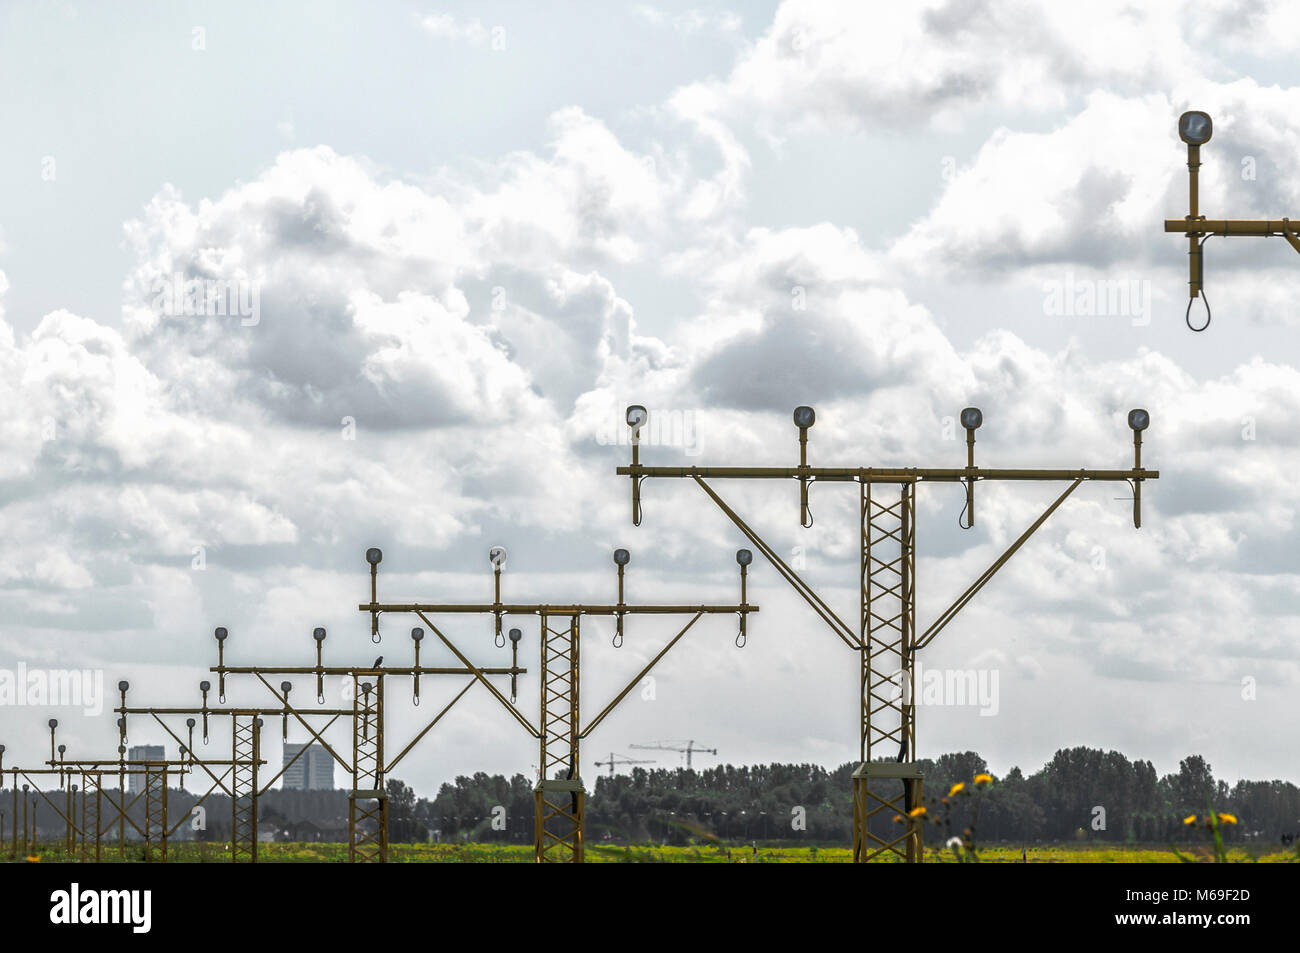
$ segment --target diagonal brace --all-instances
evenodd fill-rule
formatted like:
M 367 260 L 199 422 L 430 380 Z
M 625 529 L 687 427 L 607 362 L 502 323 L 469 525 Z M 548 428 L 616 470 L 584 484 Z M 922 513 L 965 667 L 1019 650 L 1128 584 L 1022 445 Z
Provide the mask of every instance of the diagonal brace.
M 850 648 L 859 649 L 863 647 L 860 637 L 840 619 L 837 615 L 796 572 L 787 565 L 774 550 L 753 531 L 735 511 L 730 508 L 713 489 L 698 476 L 692 477 L 723 512 L 822 619 Z
M 482 683 L 488 690 L 515 719 L 534 737 L 541 738 L 540 731 L 531 724 L 500 692 L 487 678 L 481 670 L 470 662 L 443 633 L 439 630 L 423 612 L 416 610 L 416 614 L 468 670 L 472 672 L 476 680 Z
M 964 593 L 935 620 L 910 649 L 913 653 L 929 644 L 939 633 L 974 597 L 983 587 L 1021 547 L 1033 534 L 1083 482 L 1083 477 L 1078 477 L 1065 490 L 1015 542 L 987 569 L 976 580 Z
M 584 738 L 601 723 L 601 722 L 652 669 L 667 653 L 695 624 L 702 617 L 703 613 L 697 613 L 625 687 L 579 734 L 579 739 Z

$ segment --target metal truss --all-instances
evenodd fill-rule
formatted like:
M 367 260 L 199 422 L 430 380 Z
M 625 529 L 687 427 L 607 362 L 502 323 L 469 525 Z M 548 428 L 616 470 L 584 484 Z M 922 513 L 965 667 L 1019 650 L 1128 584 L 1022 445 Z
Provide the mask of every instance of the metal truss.
M 375 672 L 375 682 L 362 681 L 363 673 L 354 674 L 353 746 L 354 758 L 352 767 L 353 787 L 349 794 L 349 860 L 354 863 L 385 863 L 388 855 L 388 797 L 385 786 L 383 735 L 383 673 Z
M 585 793 L 578 775 L 580 722 L 579 715 L 580 616 L 543 614 L 541 618 L 541 775 L 535 790 L 535 861 L 540 862 L 582 863 L 584 859 L 584 819 Z

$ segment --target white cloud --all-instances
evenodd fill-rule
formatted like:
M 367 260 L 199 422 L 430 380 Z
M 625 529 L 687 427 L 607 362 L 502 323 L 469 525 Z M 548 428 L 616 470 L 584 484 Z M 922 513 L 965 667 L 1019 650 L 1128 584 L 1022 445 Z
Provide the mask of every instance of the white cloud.
M 868 132 L 880 126 L 904 127 L 928 124 L 948 127 L 980 109 L 995 108 L 1034 113 L 1058 110 L 1078 96 L 1103 88 L 1115 91 L 1177 87 L 1205 76 L 1226 77 L 1208 36 L 1204 46 L 1193 47 L 1187 38 L 1209 14 L 1202 4 L 1166 2 L 1139 5 L 1113 0 L 1083 7 L 1064 4 L 1045 5 L 1024 0 L 944 0 L 883 6 L 810 0 L 789 0 L 781 5 L 770 28 L 724 80 L 699 83 L 679 93 L 678 103 L 690 103 L 689 113 L 744 119 L 751 117 L 772 136 L 815 125 Z
M 197 202 L 165 186 L 129 225 L 122 328 L 58 309 L 23 336 L 0 319 L 0 490 L 0 610 L 9 622 L 0 646 L 12 657 L 67 651 L 141 669 L 141 686 L 168 693 L 214 624 L 230 624 L 248 656 L 307 652 L 311 625 L 328 623 L 336 658 L 372 651 L 354 607 L 366 588 L 361 549 L 383 544 L 386 595 L 488 597 L 487 544 L 512 546 L 509 591 L 521 598 L 610 593 L 609 548 L 635 544 L 631 586 L 653 598 L 734 592 L 736 532 L 688 482 L 646 483 L 644 526 L 631 531 L 617 420 L 634 400 L 658 414 L 691 414 L 699 446 L 643 446 L 647 463 L 793 463 L 798 450 L 789 409 L 816 402 L 810 457 L 816 464 L 961 465 L 965 449 L 950 417 L 970 402 L 986 411 L 977 451 L 981 465 L 1125 466 L 1132 456 L 1124 413 L 1139 403 L 1153 412 L 1143 458 L 1163 476 L 1145 488 L 1145 528 L 1133 531 L 1125 486 L 1085 486 L 937 644 L 933 664 L 1002 666 L 1012 741 L 990 741 L 1007 757 L 1063 743 L 1030 730 L 1061 707 L 1061 678 L 1108 711 L 1061 710 L 1061 731 L 1130 731 L 1112 743 L 1148 757 L 1146 733 L 1111 716 L 1142 692 L 1185 691 L 1189 726 L 1158 725 L 1171 746 L 1240 704 L 1207 694 L 1225 670 L 1254 671 L 1294 699 L 1300 568 L 1294 549 L 1300 379 L 1283 352 L 1205 371 L 1151 348 L 1099 359 L 1067 339 L 1034 344 L 987 317 L 961 344 L 922 292 L 959 272 L 992 286 L 1037 286 L 1048 271 L 1176 273 L 1182 251 L 1151 232 L 1180 207 L 1184 172 L 1171 121 L 1187 103 L 1221 114 L 1203 176 L 1203 205 L 1241 216 L 1285 214 L 1300 198 L 1287 162 L 1299 146 L 1294 92 L 1238 79 L 1206 52 L 1208 23 L 1223 22 L 1227 44 L 1291 42 L 1282 7 L 1234 20 L 1225 4 L 1071 8 L 1001 2 L 839 8 L 792 1 L 725 80 L 696 82 L 674 93 L 666 113 L 696 122 L 640 149 L 576 106 L 554 112 L 545 145 L 412 179 L 324 146 L 286 152 L 260 174 Z M 671 733 L 707 716 L 731 747 L 725 758 L 797 757 L 808 743 L 829 759 L 853 754 L 853 671 L 772 572 L 757 566 L 749 590 L 764 603 L 743 656 L 713 629 L 663 670 L 676 695 L 671 713 L 628 710 L 618 731 Z M 1009 116 L 892 246 L 874 250 L 843 220 L 784 225 L 751 220 L 747 131 L 919 129 L 968 121 L 983 109 Z M 975 531 L 956 530 L 957 488 L 923 487 L 918 509 L 922 622 L 994 559 L 1055 496 L 1054 488 L 981 485 Z M 813 488 L 814 528 L 799 530 L 794 487 L 727 485 L 719 489 L 784 553 L 799 545 L 812 577 L 848 618 L 857 599 L 857 497 L 841 485 Z M 159 313 L 155 285 L 176 275 L 256 286 L 261 316 Z M 1211 284 L 1289 320 L 1294 263 L 1281 262 L 1273 289 L 1257 288 L 1261 264 L 1226 248 L 1206 266 Z M 501 770 L 527 761 L 483 765 L 483 738 L 504 734 L 489 709 L 471 708 L 455 762 Z M 423 20 L 431 35 L 475 44 L 490 39 L 483 24 L 440 14 Z M 590 689 L 604 688 L 627 660 L 595 638 Z M 927 750 L 970 730 L 933 713 Z M 718 149 L 720 169 L 704 169 L 690 159 L 690 133 Z M 1236 162 L 1247 149 L 1269 174 L 1242 180 Z M 1259 736 L 1259 724 L 1243 716 L 1224 741 Z M 654 336 L 637 319 L 659 311 Z M 208 568 L 189 568 L 200 545 Z

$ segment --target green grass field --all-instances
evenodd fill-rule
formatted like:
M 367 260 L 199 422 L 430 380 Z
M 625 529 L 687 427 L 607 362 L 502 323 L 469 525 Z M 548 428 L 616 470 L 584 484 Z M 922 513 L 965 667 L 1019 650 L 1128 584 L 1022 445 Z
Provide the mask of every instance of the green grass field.
M 646 845 L 616 846 L 589 844 L 585 855 L 590 862 L 631 863 L 846 863 L 852 858 L 848 847 L 759 847 L 756 853 L 749 847 L 663 847 Z M 1035 863 L 1180 863 L 1172 850 L 1156 846 L 1104 847 L 1067 845 L 1020 848 L 992 847 L 979 851 L 982 862 L 1007 863 Z M 532 845 L 470 844 L 391 844 L 388 860 L 400 863 L 531 863 Z M 259 844 L 259 861 L 274 863 L 339 863 L 347 861 L 347 844 L 270 842 Z M 224 845 L 180 842 L 168 846 L 168 863 L 228 862 L 229 850 Z M 1237 862 L 1296 862 L 1295 851 L 1231 848 L 1228 859 Z M 142 846 L 130 842 L 123 857 L 114 845 L 103 847 L 103 863 L 141 862 Z M 43 863 L 69 862 L 60 845 L 41 844 L 33 855 Z M 1208 846 L 1179 846 L 1182 855 L 1211 863 L 1214 854 Z M 926 862 L 954 862 L 950 853 L 932 847 L 926 849 Z

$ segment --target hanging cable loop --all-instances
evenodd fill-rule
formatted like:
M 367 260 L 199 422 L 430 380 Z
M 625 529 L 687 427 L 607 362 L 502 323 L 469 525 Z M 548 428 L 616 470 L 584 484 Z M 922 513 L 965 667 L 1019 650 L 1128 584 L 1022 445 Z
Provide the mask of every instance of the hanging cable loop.
M 1189 329 L 1195 332 L 1203 332 L 1208 328 L 1212 319 L 1211 307 L 1203 289 L 1200 296 L 1204 302 L 1206 315 L 1204 323 L 1198 327 L 1192 324 L 1190 314 L 1195 298 L 1190 298 L 1185 316 L 1185 322 Z

